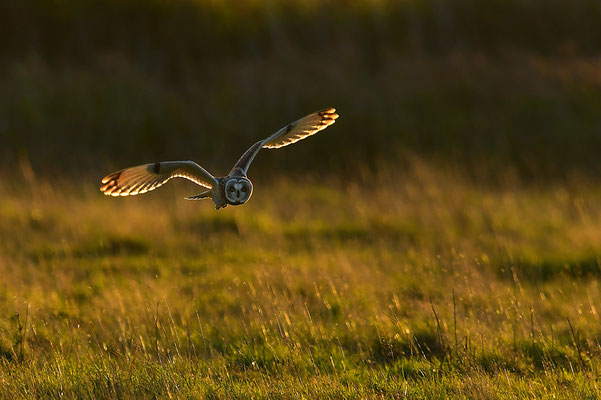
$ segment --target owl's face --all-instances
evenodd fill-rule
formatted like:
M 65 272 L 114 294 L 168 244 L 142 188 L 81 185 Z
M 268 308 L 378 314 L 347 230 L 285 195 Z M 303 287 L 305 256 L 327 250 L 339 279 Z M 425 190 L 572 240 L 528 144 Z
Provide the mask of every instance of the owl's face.
M 240 177 L 236 177 L 228 180 L 225 185 L 225 195 L 230 204 L 234 205 L 238 205 L 243 204 L 251 197 L 252 191 L 252 186 L 251 182 L 246 178 Z

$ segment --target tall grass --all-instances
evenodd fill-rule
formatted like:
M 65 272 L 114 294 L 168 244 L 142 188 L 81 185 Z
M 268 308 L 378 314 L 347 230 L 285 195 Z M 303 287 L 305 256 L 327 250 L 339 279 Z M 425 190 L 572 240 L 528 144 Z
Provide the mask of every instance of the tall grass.
M 192 189 L 186 185 L 171 185 L 139 198 L 110 199 L 99 194 L 93 180 L 48 182 L 24 169 L 24 181 L 5 179 L 0 187 L 0 383 L 0 397 L 81 398 L 156 398 L 291 397 L 528 398 L 564 393 L 566 397 L 599 396 L 596 378 L 599 366 L 599 225 L 601 192 L 584 179 L 540 187 L 509 179 L 498 187 L 470 183 L 460 173 L 415 162 L 405 174 L 392 169 L 353 183 L 335 178 L 299 181 L 280 179 L 258 182 L 252 200 L 243 207 L 215 211 L 210 203 L 186 202 L 181 198 Z
M 599 397 L 601 200 L 597 184 L 601 94 L 599 68 L 601 7 L 597 1 L 515 0 L 481 2 L 473 0 L 354 1 L 42 0 L 0 2 L 0 391 L 0 398 L 525 398 L 595 398 Z M 261 152 L 250 172 L 256 190 L 249 204 L 216 212 L 209 202 L 185 202 L 190 185 L 176 182 L 140 198 L 110 199 L 98 193 L 98 179 L 114 168 L 162 159 L 193 159 L 220 176 L 249 145 L 302 115 L 330 105 L 338 108 L 341 118 L 327 131 L 289 149 Z

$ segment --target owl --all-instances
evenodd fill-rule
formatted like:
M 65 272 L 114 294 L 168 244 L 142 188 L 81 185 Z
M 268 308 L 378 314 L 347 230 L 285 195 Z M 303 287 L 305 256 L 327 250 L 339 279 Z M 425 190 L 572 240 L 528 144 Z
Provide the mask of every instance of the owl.
M 270 149 L 283 147 L 315 134 L 333 124 L 339 116 L 334 108 L 329 108 L 308 115 L 282 128 L 268 137 L 255 143 L 240 157 L 227 176 L 221 177 L 215 177 L 202 167 L 193 161 L 168 161 L 151 163 L 132 167 L 112 173 L 103 178 L 100 189 L 105 195 L 118 196 L 138 195 L 154 190 L 173 178 L 179 177 L 187 179 L 205 188 L 204 192 L 185 198 L 191 200 L 212 199 L 217 210 L 228 205 L 240 205 L 246 203 L 251 197 L 253 190 L 253 185 L 247 176 L 247 172 L 251 163 L 259 151 L 264 148 Z

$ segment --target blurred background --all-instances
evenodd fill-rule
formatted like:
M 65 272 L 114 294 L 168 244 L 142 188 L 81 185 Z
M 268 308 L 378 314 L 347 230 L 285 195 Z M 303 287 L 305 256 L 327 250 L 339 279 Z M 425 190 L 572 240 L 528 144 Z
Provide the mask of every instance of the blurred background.
M 601 398 L 601 223 L 601 0 L 0 0 L 0 398 L 402 398 L 555 398 Z M 256 187 L 248 204 L 216 212 L 211 202 L 188 202 L 182 198 L 199 192 L 190 182 L 171 183 L 150 195 L 114 200 L 99 193 L 100 178 L 117 169 L 154 161 L 191 159 L 222 176 L 249 146 L 298 118 L 325 107 L 336 107 L 340 115 L 335 125 L 310 139 L 277 151 L 262 151 L 248 172 Z
M 597 0 L 412 0 L 398 1 L 376 0 L 40 0 L 0 2 L 0 167 L 28 159 L 37 174 L 89 174 L 100 177 L 111 169 L 157 160 L 194 159 L 216 174 L 226 173 L 235 159 L 251 144 L 301 116 L 325 107 L 336 106 L 341 116 L 336 125 L 320 136 L 280 152 L 266 152 L 258 158 L 250 175 L 278 166 L 290 171 L 349 173 L 374 170 L 381 165 L 400 165 L 413 156 L 432 163 L 459 167 L 472 175 L 492 176 L 508 169 L 521 176 L 557 178 L 576 171 L 598 176 L 601 145 L 601 3 Z

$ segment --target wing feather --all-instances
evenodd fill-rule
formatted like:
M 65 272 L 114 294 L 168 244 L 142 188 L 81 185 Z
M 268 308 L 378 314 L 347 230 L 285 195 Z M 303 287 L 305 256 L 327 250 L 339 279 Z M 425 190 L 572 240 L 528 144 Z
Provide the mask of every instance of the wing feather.
M 137 166 L 118 171 L 108 175 L 102 179 L 102 185 L 100 189 L 105 195 L 118 196 L 124 196 L 142 194 L 153 190 L 161 186 L 171 179 L 178 177 L 187 179 L 201 186 L 209 189 L 218 182 L 209 172 L 194 162 L 190 161 L 168 161 L 146 164 Z
M 267 138 L 254 144 L 242 155 L 232 169 L 232 171 L 239 170 L 246 174 L 250 165 L 259 151 L 263 148 L 270 148 L 270 149 L 283 147 L 292 144 L 305 138 L 313 135 L 335 123 L 335 121 L 339 116 L 334 108 L 328 108 L 315 112 L 285 126 Z
M 339 116 L 334 108 L 329 108 L 314 113 L 304 117 L 284 127 L 265 140 L 262 148 L 280 148 L 296 142 L 313 135 L 333 124 Z

